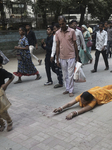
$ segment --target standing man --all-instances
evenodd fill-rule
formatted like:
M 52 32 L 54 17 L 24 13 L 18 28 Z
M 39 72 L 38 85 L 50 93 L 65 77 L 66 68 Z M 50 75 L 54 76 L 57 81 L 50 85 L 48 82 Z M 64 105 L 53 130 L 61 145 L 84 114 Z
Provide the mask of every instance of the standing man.
M 37 42 L 35 34 L 31 29 L 31 27 L 28 23 L 28 25 L 26 25 L 26 36 L 28 40 L 29 45 L 29 49 L 32 57 L 34 57 L 39 63 L 40 66 L 42 62 L 42 60 L 40 60 L 33 54 L 33 50 L 36 48 L 37 50 L 38 48 Z
M 55 54 L 56 56 L 56 44 L 55 35 L 56 31 L 58 31 L 60 27 L 58 23 L 55 23 L 53 29 L 54 34 L 53 39 L 53 43 L 51 55 L 51 62 L 53 62 L 55 58 L 55 70 L 57 75 L 58 81 L 59 83 L 54 86 L 54 88 L 58 88 L 63 87 L 63 78 L 61 66 L 59 66 L 61 67 L 57 66 L 56 60 L 55 56 L 56 58 Z
M 48 81 L 44 84 L 46 86 L 54 84 L 53 83 L 51 76 L 51 68 L 53 72 L 56 73 L 55 71 L 54 62 L 55 61 L 51 62 L 50 60 L 51 56 L 51 52 L 53 43 L 53 27 L 52 26 L 48 26 L 47 29 L 47 34 L 48 36 L 45 42 L 44 40 L 44 38 L 41 42 L 42 45 L 41 45 L 44 50 L 46 50 L 45 63 L 46 74 L 47 76 Z
M 107 30 L 108 37 L 107 46 L 107 59 L 109 54 L 110 54 L 110 59 L 111 57 L 111 53 L 110 48 L 112 48 L 112 22 L 107 23 L 109 24 L 109 28 Z
M 78 49 L 78 54 L 79 52 L 81 47 L 83 47 L 83 49 L 86 53 L 86 47 L 84 39 L 82 33 L 79 29 L 75 28 L 77 27 L 77 21 L 76 20 L 72 20 L 70 23 L 70 27 L 74 29 L 75 31 L 76 37 L 76 41 Z M 79 56 L 79 58 L 80 63 L 81 61 Z
M 68 94 L 69 92 L 69 96 L 72 97 L 74 96 L 74 83 L 73 78 L 75 66 L 75 61 L 78 60 L 78 51 L 76 41 L 76 36 L 74 30 L 70 28 L 66 25 L 66 18 L 63 16 L 59 16 L 58 19 L 58 23 L 59 21 L 60 28 L 56 33 L 56 40 L 57 44 L 56 48 L 57 60 L 57 64 L 59 67 L 59 54 L 60 56 L 60 61 L 61 65 L 64 78 L 66 90 L 63 94 Z
M 103 29 L 104 26 L 103 23 L 100 23 L 99 26 L 99 30 L 96 34 L 96 45 L 95 60 L 94 69 L 90 71 L 93 73 L 97 72 L 97 67 L 99 59 L 100 54 L 101 52 L 105 63 L 106 68 L 105 69 L 105 70 L 109 70 L 109 66 L 106 52 L 107 40 L 107 32 L 104 30 Z

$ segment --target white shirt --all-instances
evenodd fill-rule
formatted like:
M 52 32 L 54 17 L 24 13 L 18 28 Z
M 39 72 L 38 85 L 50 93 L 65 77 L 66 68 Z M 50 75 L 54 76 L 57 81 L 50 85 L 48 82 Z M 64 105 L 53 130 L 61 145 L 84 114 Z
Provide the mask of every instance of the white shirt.
M 78 49 L 79 50 L 81 49 L 79 48 L 83 45 L 84 50 L 86 50 L 86 46 L 85 43 L 82 32 L 78 29 L 75 30 L 76 37 L 76 41 Z
M 56 39 L 55 41 L 56 36 L 54 34 L 53 38 L 53 42 L 52 46 L 51 57 L 55 57 L 54 56 L 56 53 Z M 55 58 L 55 64 L 57 62 L 56 59 L 56 55 Z M 59 61 L 60 63 L 60 58 Z
M 107 46 L 107 32 L 104 30 L 100 31 L 102 32 L 98 31 L 96 34 L 96 49 L 100 51 L 101 51 L 104 46 Z

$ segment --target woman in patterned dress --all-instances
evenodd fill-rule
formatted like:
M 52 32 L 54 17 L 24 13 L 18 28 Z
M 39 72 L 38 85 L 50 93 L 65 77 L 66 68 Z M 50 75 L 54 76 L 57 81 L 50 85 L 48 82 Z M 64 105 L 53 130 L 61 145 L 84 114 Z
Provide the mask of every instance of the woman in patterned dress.
M 93 60 L 89 50 L 89 47 L 87 47 L 87 43 L 90 39 L 91 37 L 89 32 L 86 26 L 84 25 L 82 25 L 82 30 L 85 42 L 86 47 L 86 51 L 84 51 L 81 47 L 80 50 L 79 54 L 82 64 L 88 64 L 89 60 L 91 64 L 92 63 L 92 59 Z
M 28 41 L 26 37 L 25 36 L 25 29 L 22 27 L 19 28 L 19 33 L 21 37 L 20 37 L 19 41 L 18 46 L 15 46 L 15 48 L 17 51 L 18 67 L 18 71 L 13 73 L 14 75 L 18 76 L 18 80 L 15 83 L 15 84 L 20 83 L 22 82 L 21 78 L 23 75 L 26 76 L 36 75 L 36 77 L 37 75 L 36 80 L 39 80 L 41 77 L 39 73 L 32 62 L 31 58 L 31 54 L 30 54 Z
M 62 107 L 60 107 L 54 110 L 54 113 L 61 112 L 62 112 L 63 109 L 70 107 L 79 102 L 80 107 L 81 107 L 83 108 L 77 111 L 71 112 L 68 116 L 67 114 L 66 119 L 69 119 L 67 120 L 71 119 L 76 116 L 86 112 L 92 109 L 97 105 L 100 105 L 105 104 L 112 101 L 112 85 L 106 85 L 108 86 L 101 87 L 97 86 L 83 93 L 78 96 L 73 100 Z

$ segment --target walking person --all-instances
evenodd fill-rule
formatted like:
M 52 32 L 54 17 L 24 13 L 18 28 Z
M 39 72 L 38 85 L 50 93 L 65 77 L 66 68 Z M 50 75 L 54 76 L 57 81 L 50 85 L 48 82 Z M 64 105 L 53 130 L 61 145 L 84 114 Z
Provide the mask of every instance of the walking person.
M 89 24 L 87 24 L 87 28 L 89 32 L 91 37 L 90 38 L 91 43 L 92 41 L 92 37 L 93 31 Z M 91 54 L 91 48 L 93 47 L 89 47 L 90 52 Z
M 46 50 L 45 61 L 45 67 L 47 78 L 48 81 L 44 84 L 45 86 L 50 85 L 54 84 L 53 83 L 51 76 L 51 70 L 50 70 L 51 68 L 53 72 L 56 73 L 55 68 L 55 62 L 53 61 L 52 63 L 50 60 L 51 56 L 51 52 L 53 43 L 53 27 L 52 26 L 48 26 L 47 29 L 47 34 L 48 36 L 45 42 L 44 39 L 41 41 L 42 45 L 41 45 L 44 50 Z
M 111 53 L 110 48 L 112 48 L 112 22 L 107 23 L 109 24 L 109 28 L 107 30 L 108 39 L 107 44 L 107 59 L 109 54 L 110 54 L 110 59 L 111 57 Z
M 13 81 L 14 77 L 11 73 L 7 72 L 5 69 L 4 70 L 2 66 L 3 62 L 3 58 L 4 57 L 0 56 L 0 131 L 2 131 L 6 128 L 5 127 L 4 119 L 7 123 L 7 131 L 11 131 L 13 127 L 13 123 L 11 118 L 7 111 L 11 104 L 8 100 L 5 94 L 5 91 L 10 83 Z M 5 79 L 8 78 L 10 79 L 5 83 Z
M 31 54 L 30 54 L 28 41 L 26 37 L 25 36 L 25 29 L 22 27 L 19 28 L 19 33 L 21 37 L 20 37 L 19 41 L 18 46 L 15 46 L 15 48 L 17 51 L 18 67 L 18 68 L 17 72 L 12 73 L 17 76 L 18 76 L 18 80 L 13 84 L 21 83 L 22 82 L 21 77 L 24 76 L 29 76 L 34 75 L 38 76 L 36 78 L 36 80 L 39 80 L 41 77 L 39 73 L 32 62 L 31 58 Z
M 80 53 L 79 54 L 81 61 L 83 65 L 86 64 L 88 64 L 88 62 L 92 63 L 93 59 L 90 53 L 89 48 L 88 46 L 87 48 L 87 44 L 91 37 L 89 32 L 86 26 L 84 25 L 82 25 L 82 30 L 85 42 L 86 48 L 86 50 L 80 49 Z
M 57 60 L 57 65 L 61 64 L 61 66 L 64 78 L 66 90 L 63 94 L 69 94 L 70 97 L 73 97 L 74 95 L 74 83 L 73 78 L 75 66 L 75 61 L 78 60 L 78 51 L 76 41 L 76 36 L 74 30 L 70 28 L 66 25 L 66 18 L 63 16 L 59 16 L 58 19 L 58 23 L 59 21 L 60 28 L 56 33 L 56 40 L 57 44 L 56 48 Z M 59 56 L 60 58 L 60 64 L 59 61 Z
M 107 32 L 104 30 L 103 29 L 104 26 L 103 23 L 100 23 L 99 26 L 99 30 L 96 34 L 96 45 L 95 60 L 94 69 L 90 71 L 93 73 L 97 72 L 97 68 L 100 54 L 101 52 L 105 63 L 106 68 L 105 69 L 105 70 L 109 70 L 109 66 L 106 52 L 107 48 L 106 50 L 107 42 Z
M 76 20 L 72 20 L 70 23 L 71 25 L 69 26 L 75 30 L 76 37 L 76 41 L 78 49 L 78 54 L 80 51 L 80 49 L 84 49 L 82 50 L 86 51 L 86 47 L 85 43 L 84 38 L 81 31 L 78 29 L 77 28 L 77 21 Z M 81 62 L 80 57 L 79 58 L 79 62 Z
M 55 23 L 53 29 L 54 34 L 53 39 L 53 43 L 51 55 L 51 60 L 50 58 L 51 62 L 53 62 L 55 58 L 55 69 L 59 83 L 54 86 L 54 88 L 64 87 L 63 86 L 63 78 L 61 66 L 59 66 L 61 67 L 57 66 L 56 60 L 55 56 L 56 58 L 55 54 L 56 56 L 56 42 L 55 35 L 56 31 L 58 31 L 60 27 L 58 23 Z
M 36 59 L 39 63 L 40 66 L 42 62 L 42 60 L 38 59 L 33 53 L 33 51 L 35 48 L 38 49 L 37 40 L 35 34 L 31 29 L 31 27 L 28 23 L 28 25 L 26 25 L 26 36 L 28 40 L 29 45 L 29 49 L 32 57 Z

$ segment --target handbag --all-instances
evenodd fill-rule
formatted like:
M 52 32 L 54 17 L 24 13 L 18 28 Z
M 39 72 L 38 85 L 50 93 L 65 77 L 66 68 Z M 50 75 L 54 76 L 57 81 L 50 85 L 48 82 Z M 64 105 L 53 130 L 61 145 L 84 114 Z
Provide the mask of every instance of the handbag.
M 77 62 L 76 65 L 74 73 L 74 81 L 77 82 L 86 82 L 86 78 L 84 73 L 81 67 L 82 64 L 79 62 Z
M 90 39 L 87 43 L 87 47 L 92 47 L 93 44 Z
M 22 60 L 22 58 L 20 53 L 21 52 L 17 50 L 16 57 L 17 55 L 17 60 Z
M 9 59 L 4 55 L 2 51 L 0 51 L 0 54 L 3 58 L 3 65 L 7 64 L 9 61 Z

